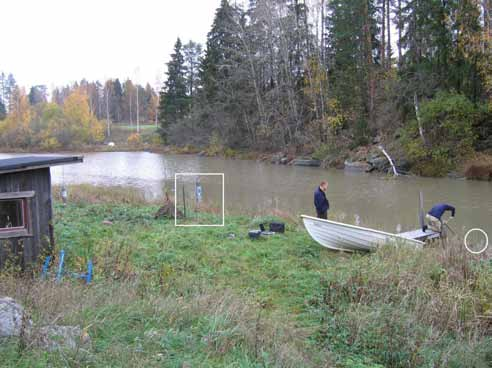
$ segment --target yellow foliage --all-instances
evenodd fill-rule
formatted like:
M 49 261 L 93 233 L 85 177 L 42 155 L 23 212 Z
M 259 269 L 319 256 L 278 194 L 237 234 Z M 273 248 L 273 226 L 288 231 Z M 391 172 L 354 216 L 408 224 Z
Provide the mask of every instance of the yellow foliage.
M 11 100 L 12 103 L 11 110 L 0 128 L 2 139 L 7 146 L 18 147 L 28 147 L 31 143 L 33 133 L 30 127 L 32 112 L 27 96 L 24 90 L 25 89 L 15 88 L 12 95 Z
M 94 115 L 90 113 L 87 94 L 80 90 L 76 90 L 67 98 L 63 108 L 54 103 L 48 103 L 31 107 L 29 103 L 28 98 L 23 89 L 15 88 L 11 100 L 11 108 L 6 118 L 0 125 L 0 144 L 10 147 L 21 148 L 38 147 L 48 150 L 54 150 L 71 146 L 75 147 L 82 144 L 92 144 L 104 140 L 104 125 L 96 119 Z
M 330 114 L 326 119 L 327 122 L 331 130 L 335 133 L 339 131 L 344 125 L 347 118 L 344 113 L 337 99 L 328 99 L 327 104 L 328 110 Z
M 46 139 L 41 142 L 41 146 L 43 149 L 51 151 L 52 150 L 56 150 L 62 147 L 56 137 L 47 137 Z
M 69 126 L 74 132 L 74 141 L 77 143 L 95 143 L 104 140 L 104 128 L 102 123 L 98 121 L 94 115 L 90 113 L 88 98 L 87 94 L 83 90 L 79 89 L 72 92 L 65 101 L 63 109 L 65 117 L 68 121 Z
M 132 146 L 137 146 L 141 144 L 142 142 L 142 141 L 141 137 L 139 133 L 132 133 L 127 139 L 127 143 Z

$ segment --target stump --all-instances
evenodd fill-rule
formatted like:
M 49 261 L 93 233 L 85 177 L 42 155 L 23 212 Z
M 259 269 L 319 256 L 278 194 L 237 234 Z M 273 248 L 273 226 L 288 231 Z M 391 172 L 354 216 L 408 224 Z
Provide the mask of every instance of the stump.
M 155 219 L 162 218 L 170 219 L 174 219 L 175 211 L 175 206 L 173 201 L 169 199 L 168 193 L 166 193 L 166 196 L 165 201 L 163 206 L 159 208 L 159 209 L 154 216 Z M 176 212 L 177 218 L 183 218 L 183 213 L 178 208 Z

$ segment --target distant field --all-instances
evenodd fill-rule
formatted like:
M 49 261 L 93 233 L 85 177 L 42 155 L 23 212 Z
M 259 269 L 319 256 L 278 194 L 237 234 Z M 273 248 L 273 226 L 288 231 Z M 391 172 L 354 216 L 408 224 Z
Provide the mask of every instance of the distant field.
M 135 130 L 136 132 L 136 124 L 132 125 L 132 126 L 129 124 L 113 124 L 112 127 L 113 129 L 130 130 Z M 155 124 L 145 123 L 147 124 L 140 124 L 140 130 L 156 130 L 157 128 Z

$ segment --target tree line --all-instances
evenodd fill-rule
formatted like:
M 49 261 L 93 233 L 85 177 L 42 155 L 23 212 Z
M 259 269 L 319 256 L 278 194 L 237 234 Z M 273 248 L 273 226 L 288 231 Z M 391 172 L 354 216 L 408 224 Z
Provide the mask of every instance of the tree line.
M 75 148 L 85 144 L 95 144 L 111 138 L 111 128 L 113 123 L 125 123 L 136 127 L 137 124 L 157 123 L 158 95 L 149 83 L 145 87 L 134 83 L 129 79 L 122 83 L 117 79 L 110 79 L 102 83 L 98 81 L 92 82 L 85 80 L 62 87 L 58 87 L 51 91 L 51 99 L 48 95 L 48 88 L 44 85 L 33 85 L 27 94 L 25 89 L 18 85 L 13 75 L 1 72 L 0 77 L 0 144 L 5 147 L 18 148 L 30 148 L 34 147 L 46 149 Z
M 362 145 L 383 140 L 401 142 L 394 146 L 417 165 L 424 161 L 430 162 L 429 167 L 421 167 L 419 171 L 431 171 L 437 167 L 451 169 L 460 159 L 481 148 L 490 148 L 492 79 L 492 0 L 476 0 L 252 0 L 244 7 L 223 0 L 218 8 L 204 48 L 191 41 L 184 46 L 178 38 L 167 66 L 166 81 L 160 93 L 159 118 L 162 136 L 167 143 L 205 145 L 212 143 L 235 149 L 293 150 L 312 153 L 324 159 Z

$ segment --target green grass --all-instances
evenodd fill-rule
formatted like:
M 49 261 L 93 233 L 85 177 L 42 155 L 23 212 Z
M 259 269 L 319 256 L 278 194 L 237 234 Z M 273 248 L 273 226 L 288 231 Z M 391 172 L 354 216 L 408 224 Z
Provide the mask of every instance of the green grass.
M 17 340 L 0 345 L 0 365 L 8 367 L 60 366 L 119 367 L 330 367 L 371 368 L 382 367 L 490 367 L 492 351 L 487 333 L 488 313 L 492 313 L 492 270 L 489 261 L 469 258 L 452 246 L 446 251 L 436 248 L 420 251 L 386 248 L 369 255 L 350 255 L 330 252 L 317 245 L 298 224 L 288 222 L 286 232 L 261 240 L 249 240 L 246 231 L 276 218 L 228 216 L 224 228 L 174 228 L 174 220 L 153 219 L 157 206 L 143 203 L 123 204 L 114 202 L 123 192 L 113 195 L 106 192 L 97 197 L 90 190 L 91 205 L 79 197 L 65 206 L 55 204 L 55 225 L 58 248 L 65 248 L 69 268 L 83 271 L 89 257 L 95 262 L 95 281 L 88 287 L 67 279 L 63 283 L 23 281 L 4 274 L 0 286 L 0 293 L 15 297 L 23 303 L 38 326 L 57 319 L 57 323 L 81 325 L 92 338 L 92 345 L 87 351 L 46 353 L 30 344 L 21 351 Z
M 113 124 L 112 128 L 115 129 L 127 130 L 136 131 L 136 123 L 132 124 L 134 125 L 127 124 L 123 124 L 117 123 L 118 124 Z M 140 124 L 139 128 L 143 131 L 146 130 L 156 130 L 157 128 L 154 123 L 150 124 L 148 123 L 146 124 Z

